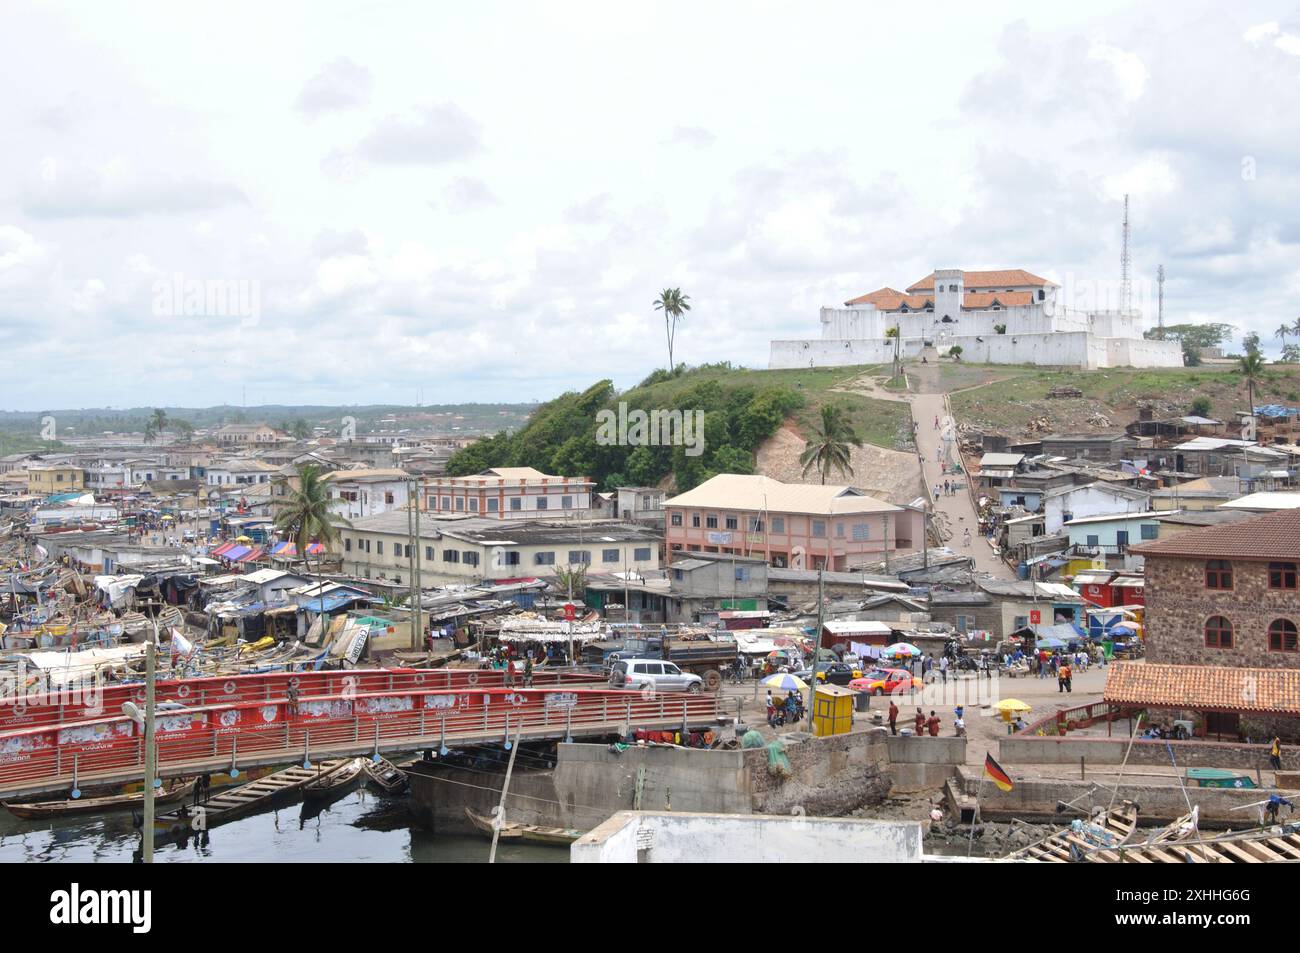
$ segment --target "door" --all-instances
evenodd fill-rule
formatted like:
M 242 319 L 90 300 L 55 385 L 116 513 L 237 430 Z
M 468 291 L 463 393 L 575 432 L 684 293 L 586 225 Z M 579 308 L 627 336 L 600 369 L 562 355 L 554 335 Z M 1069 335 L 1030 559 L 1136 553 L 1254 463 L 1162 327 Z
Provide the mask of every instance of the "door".
M 1123 553 L 1127 551 L 1129 540 L 1129 535 L 1128 531 L 1116 531 L 1116 542 L 1117 548 L 1120 553 Z

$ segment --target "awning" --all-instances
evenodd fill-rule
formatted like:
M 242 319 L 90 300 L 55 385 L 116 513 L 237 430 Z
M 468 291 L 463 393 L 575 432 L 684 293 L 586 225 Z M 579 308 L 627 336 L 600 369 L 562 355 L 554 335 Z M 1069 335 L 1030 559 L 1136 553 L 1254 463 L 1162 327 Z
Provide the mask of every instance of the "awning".
M 236 548 L 237 544 L 232 541 L 224 543 L 214 549 L 210 550 L 210 555 L 215 556 L 222 556 L 232 549 Z
M 265 553 L 261 546 L 256 546 L 236 560 L 239 562 L 252 562 L 262 557 Z
M 297 556 L 297 550 L 296 543 L 292 541 L 282 541 L 274 546 L 270 551 L 270 555 L 283 558 L 292 558 Z M 315 542 L 308 545 L 307 550 L 307 555 L 316 555 L 324 552 L 324 545 Z
M 222 558 L 228 561 L 237 561 L 252 550 L 248 547 L 240 545 L 234 545 L 233 547 L 220 554 Z

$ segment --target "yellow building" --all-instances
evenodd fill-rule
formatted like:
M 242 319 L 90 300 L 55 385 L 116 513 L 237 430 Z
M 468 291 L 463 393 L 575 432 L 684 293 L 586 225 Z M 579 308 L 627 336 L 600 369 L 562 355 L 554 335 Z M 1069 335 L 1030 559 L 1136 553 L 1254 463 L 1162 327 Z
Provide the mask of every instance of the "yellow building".
M 58 465 L 32 467 L 27 470 L 28 492 L 32 494 L 51 495 L 82 490 L 85 486 L 84 470 L 79 467 Z

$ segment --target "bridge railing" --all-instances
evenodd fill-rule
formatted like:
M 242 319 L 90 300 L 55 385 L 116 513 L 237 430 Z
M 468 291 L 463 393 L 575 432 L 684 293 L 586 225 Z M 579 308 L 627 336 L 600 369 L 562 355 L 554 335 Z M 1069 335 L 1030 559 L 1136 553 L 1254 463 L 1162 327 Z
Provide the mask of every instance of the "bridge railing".
M 556 737 L 621 726 L 701 726 L 719 715 L 717 695 L 550 688 L 512 689 L 467 687 L 459 691 L 413 689 L 310 696 L 297 700 L 271 699 L 199 706 L 159 713 L 156 732 L 159 774 L 168 777 L 202 765 L 203 770 L 249 762 L 298 761 L 346 754 L 473 742 L 494 742 L 523 737 Z M 56 790 L 79 779 L 138 779 L 144 771 L 143 730 L 124 716 L 114 715 L 70 725 L 23 728 L 0 734 L 0 793 L 35 789 Z
M 290 673 L 282 672 L 180 679 L 159 679 L 156 690 L 157 702 L 173 702 L 191 706 L 285 699 L 291 685 L 303 696 L 423 689 L 457 690 L 472 687 L 505 687 L 505 670 L 443 669 L 359 669 Z M 15 729 L 74 723 L 120 713 L 122 704 L 131 700 L 143 706 L 145 691 L 142 683 L 98 683 L 88 681 L 46 691 L 21 691 L 13 698 L 0 699 L 0 734 Z M 603 675 L 540 667 L 534 670 L 533 685 L 540 688 L 566 683 L 605 684 Z

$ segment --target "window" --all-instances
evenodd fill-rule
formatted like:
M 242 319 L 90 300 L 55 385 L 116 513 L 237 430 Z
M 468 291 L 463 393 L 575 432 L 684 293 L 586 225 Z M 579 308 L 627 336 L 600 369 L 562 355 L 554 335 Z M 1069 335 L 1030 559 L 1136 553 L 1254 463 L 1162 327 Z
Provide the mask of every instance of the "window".
M 784 519 L 783 517 L 776 517 L 771 520 L 773 534 L 774 533 L 779 533 L 783 534 L 785 532 Z
M 682 516 L 679 512 L 671 514 L 670 522 L 671 526 L 680 527 L 683 525 Z
M 1099 535 L 1088 535 L 1086 538 L 1086 546 L 1090 548 L 1095 548 L 1099 546 Z
M 1205 643 L 1206 647 L 1228 649 L 1233 647 L 1233 630 L 1232 623 L 1224 616 L 1212 616 L 1205 622 Z
M 706 528 L 716 529 L 718 525 L 717 515 L 709 515 L 706 519 Z
M 455 511 L 463 511 L 465 507 L 465 499 L 462 497 L 457 497 L 455 500 Z
M 736 530 L 738 527 L 738 518 L 734 516 L 728 516 L 725 520 L 725 528 L 728 530 Z
M 479 508 L 479 502 L 478 498 L 471 498 L 469 501 L 469 507 L 471 512 L 477 512 Z
M 651 548 L 647 547 L 637 548 L 634 551 L 634 561 L 641 562 L 646 562 L 651 560 Z
M 836 522 L 836 537 L 842 539 L 845 535 L 845 524 L 842 522 Z
M 700 516 L 698 513 L 694 513 L 691 518 L 692 520 L 692 528 L 699 528 L 701 524 L 700 520 Z
M 448 549 L 443 551 L 443 561 L 446 563 L 459 563 L 460 559 L 460 553 L 457 551 Z
M 954 622 L 955 626 L 958 631 L 967 632 L 972 618 L 965 615 L 956 615 Z
M 565 495 L 561 497 L 562 509 L 568 510 L 573 508 L 573 497 L 570 495 Z
M 1207 589 L 1228 590 L 1233 589 L 1233 578 L 1231 562 L 1224 560 L 1210 560 L 1206 562 L 1205 575 L 1205 584 Z
M 395 503 L 395 497 L 393 491 L 385 491 L 385 503 L 390 505 Z
M 1293 562 L 1270 562 L 1268 570 L 1268 585 L 1270 589 L 1296 590 L 1297 586 L 1297 564 Z
M 376 554 L 381 555 L 384 553 L 384 546 L 383 541 L 376 541 Z
M 863 523 L 854 523 L 852 529 L 852 539 L 855 541 L 865 541 L 869 539 L 869 524 Z
M 510 501 L 510 509 L 513 511 L 518 511 L 522 509 L 522 499 L 518 497 L 512 497 Z
M 441 499 L 441 509 L 448 510 L 452 507 L 451 506 L 450 497 L 444 496 Z
M 760 517 L 750 517 L 748 523 L 748 532 L 762 533 L 764 528 L 763 521 Z
M 371 549 L 370 540 L 366 539 L 368 540 L 364 540 L 364 546 L 365 552 L 370 553 Z
M 480 561 L 480 554 L 476 551 L 463 551 L 462 556 L 462 562 L 467 565 L 474 566 L 478 566 Z
M 499 500 L 494 497 L 487 499 L 486 504 L 487 512 L 499 512 Z
M 345 548 L 345 552 L 351 552 L 352 548 L 352 540 L 349 536 L 349 538 L 345 538 L 344 542 Z
M 425 546 L 425 560 L 432 562 L 434 559 L 434 547 L 430 546 Z
M 736 567 L 735 572 L 735 580 L 738 582 L 748 582 L 750 578 L 750 571 L 748 567 Z
M 536 509 L 541 510 L 546 510 L 548 507 L 548 498 L 544 497 L 538 497 L 536 503 Z
M 1296 624 L 1288 619 L 1277 619 L 1270 624 L 1268 630 L 1269 651 L 1279 651 L 1296 652 L 1298 647 L 1298 634 Z
M 555 559 L 555 554 L 551 551 L 536 553 L 534 559 L 535 565 L 554 565 Z
M 812 523 L 812 527 L 811 536 L 819 538 L 826 538 L 827 526 L 826 521 L 814 520 Z
M 568 552 L 568 563 L 571 565 L 587 565 L 591 563 L 591 555 L 590 551 L 582 550 Z
M 620 551 L 617 549 L 602 549 L 602 562 L 606 564 L 616 564 L 620 562 Z
M 1029 624 L 1028 616 L 1015 616 L 1013 622 L 1013 627 L 1012 631 L 1014 632 L 1027 627 Z
M 515 566 L 520 565 L 521 559 L 521 554 L 517 551 L 508 551 L 504 553 L 504 564 L 508 566 Z
M 1144 540 L 1153 540 L 1157 538 L 1157 526 L 1150 524 L 1142 524 L 1140 527 L 1140 537 Z

